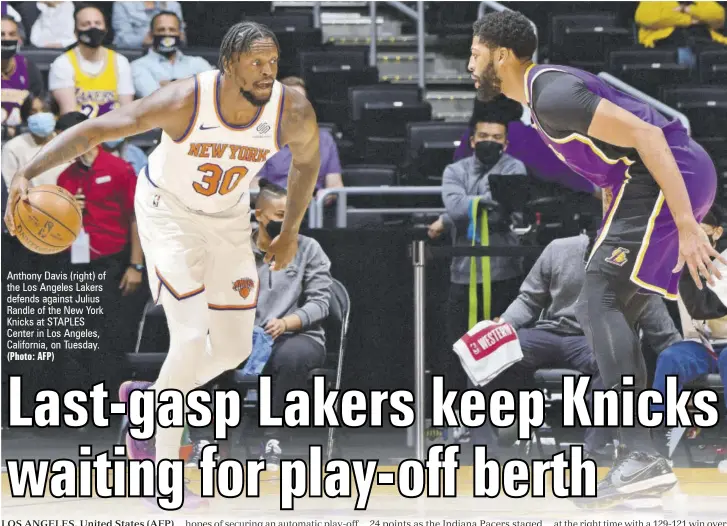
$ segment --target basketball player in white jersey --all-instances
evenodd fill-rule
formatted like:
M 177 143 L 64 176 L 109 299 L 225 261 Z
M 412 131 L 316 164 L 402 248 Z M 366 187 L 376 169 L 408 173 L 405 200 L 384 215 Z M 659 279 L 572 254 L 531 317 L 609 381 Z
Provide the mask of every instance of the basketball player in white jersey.
M 263 235 L 258 241 L 274 271 L 284 269 L 296 255 L 298 230 L 314 191 L 320 163 L 317 123 L 313 109 L 305 97 L 277 82 L 279 47 L 274 33 L 264 26 L 248 21 L 233 26 L 224 37 L 220 51 L 220 69 L 171 83 L 147 97 L 69 129 L 52 140 L 13 178 L 5 220 L 11 233 L 15 233 L 11 212 L 17 199 L 27 199 L 28 181 L 49 169 L 72 160 L 101 143 L 130 136 L 156 128 L 163 130 L 161 143 L 150 156 L 148 166 L 140 174 L 136 192 L 135 212 L 153 296 L 164 308 L 170 332 L 170 348 L 156 383 L 127 382 L 120 388 L 120 400 L 126 401 L 132 389 L 175 389 L 185 394 L 242 363 L 250 355 L 258 285 L 258 280 L 250 235 L 249 184 L 269 157 L 287 144 L 293 156 L 288 183 L 288 202 L 281 234 L 272 240 Z M 142 442 L 126 437 L 130 458 L 156 457 L 156 461 L 178 458 L 183 428 L 157 428 L 155 441 Z M 204 501 L 187 490 L 184 497 L 187 508 L 204 505 Z

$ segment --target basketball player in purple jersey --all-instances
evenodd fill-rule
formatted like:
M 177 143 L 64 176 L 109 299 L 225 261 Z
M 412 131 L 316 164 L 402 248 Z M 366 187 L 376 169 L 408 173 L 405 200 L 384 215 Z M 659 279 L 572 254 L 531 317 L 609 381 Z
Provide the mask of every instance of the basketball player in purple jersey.
M 488 100 L 500 94 L 529 106 L 535 127 L 544 142 L 574 171 L 613 196 L 587 264 L 586 277 L 576 313 L 596 357 L 606 389 L 623 389 L 622 376 L 633 376 L 636 391 L 646 389 L 647 374 L 635 325 L 649 293 L 675 300 L 680 273 L 685 264 L 698 287 L 703 288 L 700 275 L 712 283 L 721 277 L 712 263 L 712 258 L 722 259 L 698 224 L 712 206 L 717 187 L 716 168 L 703 148 L 692 140 L 680 121 L 671 121 L 647 104 L 612 87 L 597 76 L 569 67 L 534 64 L 531 59 L 538 41 L 529 21 L 520 13 L 509 11 L 490 14 L 476 21 L 469 65 L 480 100 Z M 586 504 L 608 507 L 634 496 L 660 495 L 678 482 L 667 460 L 659 455 L 653 446 L 648 428 L 638 425 L 619 428 L 619 443 L 624 447 L 612 469 L 598 485 L 597 499 Z

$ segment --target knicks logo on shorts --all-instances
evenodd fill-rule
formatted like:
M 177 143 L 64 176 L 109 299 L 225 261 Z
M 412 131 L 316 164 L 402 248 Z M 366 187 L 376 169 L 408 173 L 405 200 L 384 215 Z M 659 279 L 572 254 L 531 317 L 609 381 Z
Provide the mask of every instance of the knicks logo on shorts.
M 255 283 L 252 279 L 248 278 L 245 278 L 237 280 L 233 283 L 233 290 L 237 291 L 243 299 L 247 299 L 254 288 Z
M 629 261 L 626 256 L 630 251 L 626 249 L 620 247 L 612 251 L 612 255 L 605 259 L 606 262 L 622 267 L 624 265 Z

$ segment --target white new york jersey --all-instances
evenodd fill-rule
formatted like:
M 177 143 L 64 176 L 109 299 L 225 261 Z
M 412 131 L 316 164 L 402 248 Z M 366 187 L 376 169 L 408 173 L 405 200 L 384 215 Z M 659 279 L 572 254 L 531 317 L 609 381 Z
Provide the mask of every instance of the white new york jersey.
M 150 155 L 147 170 L 147 175 L 152 184 L 174 195 L 183 205 L 192 210 L 208 214 L 218 213 L 234 207 L 247 192 L 251 181 L 268 159 L 280 149 L 279 129 L 282 117 L 284 88 L 278 81 L 274 82 L 271 98 L 267 104 L 260 108 L 249 124 L 240 126 L 231 125 L 224 120 L 220 106 L 221 73 L 217 70 L 200 73 L 195 78 L 196 82 L 194 114 L 183 137 L 176 140 L 163 132 L 160 144 Z

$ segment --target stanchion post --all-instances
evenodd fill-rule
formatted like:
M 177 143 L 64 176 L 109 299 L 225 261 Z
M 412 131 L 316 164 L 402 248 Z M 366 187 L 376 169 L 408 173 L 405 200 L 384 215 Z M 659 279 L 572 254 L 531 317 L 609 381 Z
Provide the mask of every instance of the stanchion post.
M 424 387 L 425 379 L 425 273 L 426 260 L 425 241 L 413 241 L 412 250 L 414 277 L 414 333 L 415 397 L 415 442 L 416 458 L 421 461 L 425 461 L 425 419 L 426 415 L 425 408 L 425 391 Z

